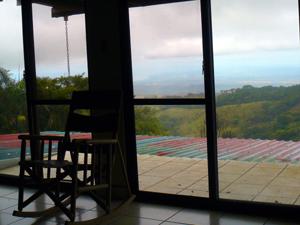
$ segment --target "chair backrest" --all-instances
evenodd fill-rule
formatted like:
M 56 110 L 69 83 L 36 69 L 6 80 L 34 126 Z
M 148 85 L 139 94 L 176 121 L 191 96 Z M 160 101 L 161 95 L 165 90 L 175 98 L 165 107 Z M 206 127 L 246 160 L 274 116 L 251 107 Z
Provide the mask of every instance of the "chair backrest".
M 120 113 L 122 101 L 122 90 L 105 90 L 101 91 L 77 91 L 73 92 L 70 108 L 67 121 L 65 137 L 70 140 L 70 132 L 80 132 L 101 133 L 106 132 L 104 133 L 112 132 L 116 136 L 118 132 L 120 120 Z

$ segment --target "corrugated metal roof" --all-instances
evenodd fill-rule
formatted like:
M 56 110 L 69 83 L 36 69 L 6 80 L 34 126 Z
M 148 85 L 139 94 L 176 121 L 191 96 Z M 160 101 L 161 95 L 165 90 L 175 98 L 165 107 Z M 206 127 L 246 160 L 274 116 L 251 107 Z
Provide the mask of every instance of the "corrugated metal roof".
M 256 139 L 218 138 L 218 159 L 223 160 L 233 160 L 255 162 L 266 162 L 283 163 L 300 164 L 300 142 L 287 141 L 267 140 Z M 207 159 L 207 143 L 206 138 L 192 137 L 164 136 L 142 136 L 138 135 L 136 138 L 137 142 L 137 150 L 138 154 L 144 154 L 160 156 L 195 158 Z M 19 157 L 21 144 L 17 137 L 20 134 L 13 134 L 9 135 L 0 135 L 0 159 L 5 159 Z M 44 135 L 63 135 L 63 132 L 43 132 Z M 86 134 L 75 133 L 74 138 L 86 138 Z
M 17 139 L 20 134 L 8 134 L 6 135 L 0 135 L 0 160 L 16 158 L 20 158 L 20 152 L 21 140 Z M 61 136 L 65 134 L 62 132 L 55 132 L 52 131 L 48 132 L 41 132 L 42 135 Z M 89 137 L 91 135 L 86 134 L 76 133 L 74 135 L 75 138 L 81 138 L 81 139 Z M 52 150 L 55 152 L 57 149 L 57 143 L 53 142 L 52 146 Z M 49 142 L 45 141 L 45 154 L 48 153 L 48 143 Z M 30 155 L 30 149 L 29 145 L 27 145 L 26 152 L 27 155 Z
M 266 162 L 300 164 L 300 142 L 287 141 L 267 140 L 256 139 L 218 138 L 217 142 L 218 150 L 218 159 L 223 160 L 233 160 L 255 162 Z M 157 136 L 137 136 L 137 148 L 138 154 L 145 154 L 161 156 L 170 156 L 207 159 L 207 147 L 206 138 L 185 137 L 167 136 L 163 137 Z

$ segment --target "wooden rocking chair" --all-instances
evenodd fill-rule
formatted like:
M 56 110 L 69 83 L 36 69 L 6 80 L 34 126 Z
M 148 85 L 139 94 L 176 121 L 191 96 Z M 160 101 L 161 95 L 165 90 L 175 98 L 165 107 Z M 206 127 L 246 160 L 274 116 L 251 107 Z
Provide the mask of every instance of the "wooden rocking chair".
M 131 194 L 124 162 L 118 136 L 120 124 L 120 113 L 122 101 L 122 91 L 79 91 L 73 93 L 64 137 L 37 136 L 27 135 L 18 136 L 22 141 L 20 168 L 20 181 L 18 210 L 14 211 L 12 215 L 24 217 L 35 217 L 48 215 L 59 210 L 63 211 L 67 215 L 69 219 L 65 224 L 98 224 L 103 221 L 116 215 L 125 207 L 132 202 L 135 196 Z M 112 211 L 111 209 L 111 197 L 113 161 L 116 154 L 120 155 L 123 173 L 129 198 Z M 106 214 L 96 218 L 86 221 L 75 221 L 76 200 L 82 193 L 86 193 L 104 209 Z M 45 140 L 49 140 L 49 149 L 48 158 L 44 159 L 42 153 L 40 158 L 36 159 L 26 160 L 25 156 L 26 152 L 26 140 L 37 141 L 41 142 L 41 149 L 43 149 Z M 26 212 L 22 209 L 44 193 L 46 193 L 54 202 L 55 206 L 43 211 Z M 29 174 L 32 179 L 39 185 L 40 189 L 25 201 L 23 200 L 25 171 Z M 92 133 L 94 136 L 104 134 L 105 138 L 77 139 L 70 140 L 73 132 L 79 132 Z M 46 180 L 36 174 L 37 168 L 56 168 L 56 178 L 51 179 L 49 171 Z M 51 159 L 51 148 L 53 139 L 58 141 L 58 152 L 56 160 Z M 71 182 L 71 189 L 60 197 L 60 182 Z M 105 202 L 97 195 L 96 191 L 100 189 L 106 189 Z M 65 155 L 68 150 L 71 156 L 72 161 L 65 161 Z M 56 186 L 55 195 L 50 189 Z M 82 177 L 77 176 L 79 171 L 82 171 Z M 70 210 L 66 207 L 71 203 Z M 69 176 L 71 180 L 65 179 Z

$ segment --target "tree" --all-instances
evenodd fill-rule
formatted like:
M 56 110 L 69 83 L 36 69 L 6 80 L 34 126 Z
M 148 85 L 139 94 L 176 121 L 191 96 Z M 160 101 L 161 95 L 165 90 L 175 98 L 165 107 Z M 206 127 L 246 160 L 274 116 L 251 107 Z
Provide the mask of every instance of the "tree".
M 38 98 L 43 99 L 70 99 L 73 92 L 75 91 L 84 90 L 88 90 L 88 77 L 84 77 L 84 73 L 78 75 L 63 77 L 65 76 L 57 77 L 59 78 L 41 77 L 37 78 L 37 82 Z
M 0 67 L 0 134 L 7 134 L 28 132 L 28 126 L 25 82 L 24 80 L 17 82 L 11 77 L 10 71 Z M 88 78 L 82 74 L 73 76 L 67 77 L 51 78 L 47 77 L 37 78 L 38 99 L 70 99 L 73 91 L 80 90 L 88 90 Z M 40 131 L 64 131 L 69 106 L 45 105 L 37 106 L 39 118 Z
M 65 77 L 63 76 L 57 78 L 53 78 L 47 77 L 37 78 L 38 97 L 42 99 L 70 99 L 74 91 L 88 90 L 88 77 L 84 77 L 84 73 L 79 75 L 69 76 Z M 39 112 L 39 123 L 41 131 L 64 131 L 66 123 L 67 115 L 69 108 L 68 106 L 58 106 L 44 105 L 39 107 L 38 114 Z
M 5 134 L 16 133 L 27 132 L 26 103 L 25 86 L 24 81 L 17 82 L 10 77 L 11 75 L 8 70 L 4 69 L 5 68 L 0 67 L 0 134 Z
M 157 119 L 156 114 L 159 111 L 151 108 L 152 107 L 146 106 L 136 106 L 135 110 L 135 114 L 136 134 L 139 135 L 159 135 L 163 136 L 164 135 L 168 135 L 167 129 L 163 126 L 162 127 L 159 123 L 158 117 Z
M 216 122 L 217 130 L 217 137 L 230 138 L 234 137 L 234 133 L 233 133 L 232 129 L 229 128 L 230 122 L 226 117 L 225 115 L 218 113 L 217 114 Z M 205 119 L 201 122 L 200 127 L 200 137 L 205 137 L 207 136 L 206 127 L 206 121 Z
M 4 89 L 9 86 L 12 82 L 11 78 L 10 77 L 11 73 L 10 75 L 9 70 L 7 70 L 2 67 L 0 67 L 0 88 L 3 89 Z

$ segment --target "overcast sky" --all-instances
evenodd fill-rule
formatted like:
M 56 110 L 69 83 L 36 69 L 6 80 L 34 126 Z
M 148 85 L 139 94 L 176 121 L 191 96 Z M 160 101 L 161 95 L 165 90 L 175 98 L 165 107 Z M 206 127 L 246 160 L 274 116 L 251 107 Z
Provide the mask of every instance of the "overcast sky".
M 200 6 L 199 0 L 188 2 L 146 7 L 130 8 L 130 19 L 134 76 L 136 80 L 148 78 L 152 75 L 157 75 L 164 69 L 171 73 L 175 71 L 188 74 L 195 74 L 196 69 L 201 75 L 202 48 Z M 247 57 L 247 53 L 269 52 L 283 50 L 287 51 L 299 49 L 299 23 L 297 7 L 298 0 L 212 0 L 214 45 L 214 49 L 216 61 L 216 66 L 222 67 L 226 61 L 228 67 L 234 66 L 235 59 L 229 60 L 218 60 L 223 57 L 232 54 L 237 56 L 241 53 L 240 57 Z M 65 31 L 63 18 L 51 18 L 51 8 L 34 5 L 34 13 L 35 45 L 36 52 L 37 74 L 41 76 L 59 76 L 67 74 Z M 0 66 L 8 69 L 17 77 L 19 63 L 22 71 L 23 66 L 21 18 L 20 7 L 16 6 L 16 0 L 4 0 L 0 5 Z M 71 62 L 71 74 L 79 74 L 87 71 L 86 60 L 84 15 L 69 17 L 69 43 Z M 274 64 L 280 63 L 280 57 L 276 57 Z M 189 73 L 189 69 L 195 72 Z M 160 70 L 155 70 L 156 66 Z M 255 64 L 255 60 L 251 63 Z

